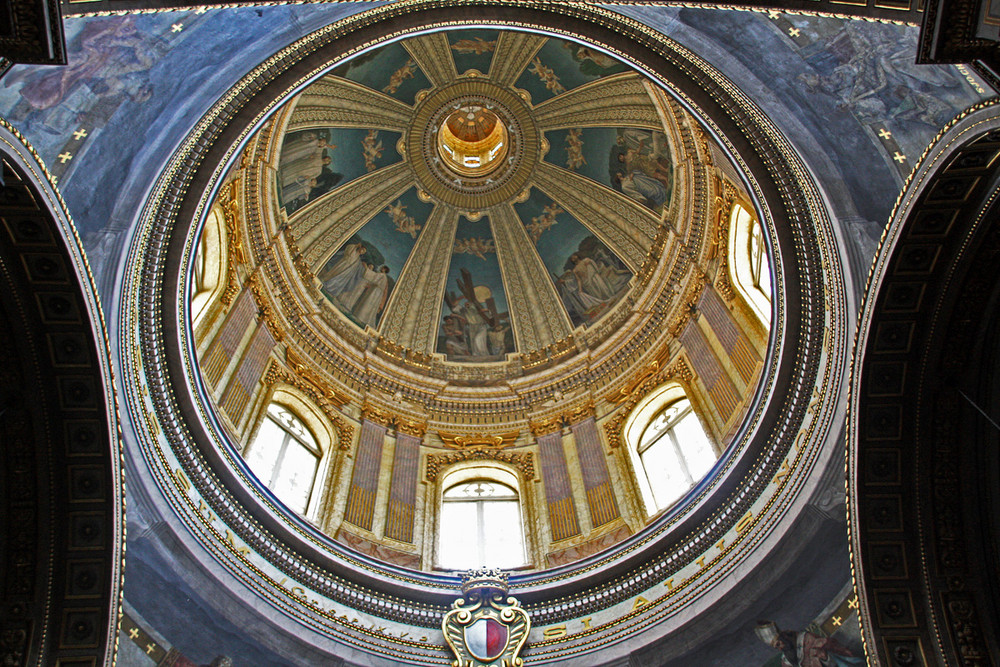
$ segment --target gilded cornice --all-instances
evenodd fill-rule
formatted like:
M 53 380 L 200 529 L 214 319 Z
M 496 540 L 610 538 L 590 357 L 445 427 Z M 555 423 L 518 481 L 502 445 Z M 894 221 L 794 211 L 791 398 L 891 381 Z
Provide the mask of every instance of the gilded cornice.
M 515 431 L 496 434 L 472 433 L 466 433 L 460 434 L 438 431 L 438 436 L 447 447 L 463 450 L 474 449 L 503 449 L 511 446 L 519 435 L 519 431 Z
M 470 461 L 495 461 L 507 464 L 518 470 L 526 482 L 534 479 L 534 453 L 511 450 L 502 450 L 494 448 L 476 447 L 469 449 L 463 449 L 441 454 L 428 454 L 426 458 L 425 478 L 431 482 L 436 481 L 441 471 L 453 464 Z
M 529 428 L 536 437 L 561 430 L 564 425 L 570 426 L 590 417 L 596 416 L 596 409 L 593 401 L 588 398 L 585 402 L 563 407 L 559 412 L 537 415 L 529 421 Z
M 422 438 L 428 429 L 426 421 L 415 419 L 399 414 L 399 411 L 380 405 L 376 405 L 366 399 L 361 411 L 361 418 L 400 432 Z

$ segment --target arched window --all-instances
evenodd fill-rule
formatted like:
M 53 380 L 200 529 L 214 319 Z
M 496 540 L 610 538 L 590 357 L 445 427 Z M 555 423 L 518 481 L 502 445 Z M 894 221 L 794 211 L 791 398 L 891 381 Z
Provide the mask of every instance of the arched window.
M 716 459 L 715 452 L 687 398 L 681 398 L 664 407 L 648 425 L 642 434 L 636 451 L 657 510 L 668 507 L 693 486 L 710 470 Z
M 220 208 L 217 204 L 209 214 L 199 238 L 194 258 L 191 312 L 195 326 L 203 318 L 210 305 L 221 293 L 225 280 L 227 259 L 225 249 L 225 220 Z
M 305 514 L 310 502 L 321 454 L 321 450 L 313 434 L 289 408 L 277 403 L 271 403 L 255 439 L 250 444 L 245 453 L 245 459 L 256 477 L 275 494 L 278 499 L 290 509 L 300 514 Z
M 464 468 L 445 477 L 441 504 L 439 534 L 439 566 L 452 569 L 467 569 L 483 566 L 508 568 L 522 566 L 526 563 L 521 507 L 516 475 L 500 468 Z
M 683 388 L 678 383 L 669 383 L 652 392 L 639 402 L 627 421 L 623 434 L 628 444 L 638 487 L 650 515 L 672 505 L 705 476 L 718 458 L 718 452 L 710 439 Z
M 730 222 L 729 255 L 730 279 L 763 323 L 769 324 L 771 315 L 771 289 L 770 266 L 761 225 L 757 217 L 740 204 L 734 204 Z

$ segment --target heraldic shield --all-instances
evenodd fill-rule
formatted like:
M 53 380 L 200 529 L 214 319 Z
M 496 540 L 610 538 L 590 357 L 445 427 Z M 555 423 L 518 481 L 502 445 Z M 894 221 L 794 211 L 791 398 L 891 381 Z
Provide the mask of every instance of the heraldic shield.
M 452 667 L 522 667 L 523 661 L 518 655 L 526 640 L 530 627 L 530 619 L 515 598 L 506 596 L 509 587 L 506 572 L 484 569 L 470 572 L 462 579 L 463 598 L 455 601 L 443 620 L 442 627 L 447 643 L 457 658 L 452 663 Z

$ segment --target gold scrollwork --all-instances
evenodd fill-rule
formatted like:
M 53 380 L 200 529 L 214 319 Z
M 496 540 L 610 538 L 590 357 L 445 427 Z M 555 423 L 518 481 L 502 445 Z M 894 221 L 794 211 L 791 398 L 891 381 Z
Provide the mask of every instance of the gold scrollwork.
M 493 448 L 477 447 L 466 449 L 461 449 L 439 454 L 428 454 L 426 462 L 426 477 L 428 481 L 435 481 L 442 470 L 448 466 L 458 462 L 492 460 L 507 464 L 518 470 L 526 481 L 534 480 L 534 461 L 532 452 L 521 452 L 513 450 L 505 450 Z
M 457 449 L 485 448 L 500 449 L 511 446 L 519 434 L 518 430 L 501 434 L 455 434 L 438 431 L 438 435 L 446 446 Z

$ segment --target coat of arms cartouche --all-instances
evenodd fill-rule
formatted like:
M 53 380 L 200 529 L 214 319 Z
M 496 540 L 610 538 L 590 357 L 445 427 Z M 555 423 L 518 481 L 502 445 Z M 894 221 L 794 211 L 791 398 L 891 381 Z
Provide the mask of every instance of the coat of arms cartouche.
M 452 662 L 452 667 L 522 667 L 523 661 L 518 655 L 526 640 L 530 627 L 530 619 L 517 600 L 506 595 L 509 588 L 506 573 L 493 569 L 472 570 L 463 578 L 462 585 L 463 598 L 456 600 L 442 622 L 444 637 L 457 659 Z

